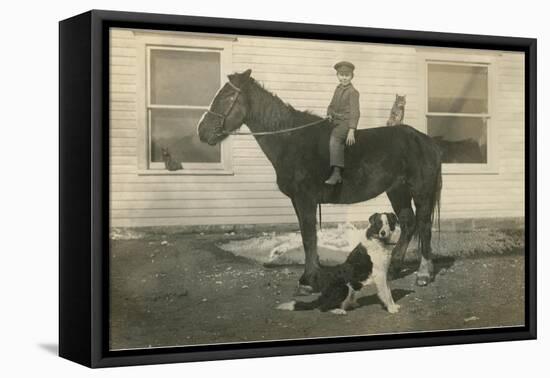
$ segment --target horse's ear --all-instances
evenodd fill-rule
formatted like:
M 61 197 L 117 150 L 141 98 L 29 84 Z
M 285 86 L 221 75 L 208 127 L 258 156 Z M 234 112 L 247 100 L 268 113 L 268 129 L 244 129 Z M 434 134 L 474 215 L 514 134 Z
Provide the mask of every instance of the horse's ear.
M 247 70 L 241 73 L 236 73 L 228 75 L 228 77 L 229 81 L 235 85 L 240 88 L 244 86 L 244 85 L 250 78 L 251 73 L 252 71 L 251 69 L 247 69 Z
M 252 70 L 250 69 L 248 69 L 241 74 L 241 75 L 243 79 L 249 79 L 252 72 Z
M 227 75 L 228 80 L 232 83 L 236 83 L 237 81 L 236 76 L 238 75 L 235 73 L 233 74 L 231 74 Z

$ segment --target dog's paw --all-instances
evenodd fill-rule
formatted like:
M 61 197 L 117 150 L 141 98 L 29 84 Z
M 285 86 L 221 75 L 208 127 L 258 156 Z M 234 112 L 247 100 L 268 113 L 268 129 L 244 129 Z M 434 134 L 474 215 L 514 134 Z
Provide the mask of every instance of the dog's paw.
M 338 308 L 336 309 L 334 309 L 330 311 L 332 313 L 336 315 L 345 315 L 347 314 L 346 310 L 345 310 Z
M 398 312 L 400 308 L 400 305 L 396 304 L 388 306 L 387 310 L 389 311 L 387 312 L 394 314 Z
M 291 301 L 289 302 L 283 303 L 278 306 L 277 307 L 276 309 L 280 310 L 293 311 L 295 308 L 296 301 Z

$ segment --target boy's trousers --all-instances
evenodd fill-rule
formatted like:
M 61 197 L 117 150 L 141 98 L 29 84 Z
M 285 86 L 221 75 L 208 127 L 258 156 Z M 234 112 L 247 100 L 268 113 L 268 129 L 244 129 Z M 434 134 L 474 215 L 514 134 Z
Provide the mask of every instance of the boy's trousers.
M 344 157 L 345 143 L 349 129 L 348 122 L 336 121 L 334 123 L 334 127 L 331 133 L 329 144 L 330 158 L 330 166 L 336 166 L 344 168 Z

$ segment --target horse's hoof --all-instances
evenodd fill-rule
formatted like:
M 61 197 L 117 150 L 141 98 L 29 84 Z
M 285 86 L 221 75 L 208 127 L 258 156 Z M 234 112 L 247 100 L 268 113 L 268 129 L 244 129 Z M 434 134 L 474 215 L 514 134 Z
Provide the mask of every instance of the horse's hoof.
M 312 294 L 313 293 L 313 289 L 311 286 L 307 285 L 301 285 L 301 284 L 297 286 L 294 296 L 307 296 Z
M 319 292 L 320 290 L 320 270 L 318 269 L 308 273 L 304 273 L 300 279 L 298 283 L 300 287 L 305 287 L 305 291 L 309 291 L 309 294 Z
M 428 276 L 418 276 L 416 279 L 416 285 L 419 286 L 426 286 L 432 281 L 430 277 Z

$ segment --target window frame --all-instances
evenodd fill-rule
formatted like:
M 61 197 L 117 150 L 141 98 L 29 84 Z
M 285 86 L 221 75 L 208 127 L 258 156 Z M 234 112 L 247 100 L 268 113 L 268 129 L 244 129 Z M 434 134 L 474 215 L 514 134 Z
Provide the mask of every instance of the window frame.
M 220 145 L 221 161 L 216 163 L 182 163 L 184 169 L 175 171 L 165 170 L 164 163 L 151 161 L 151 109 L 206 109 L 210 106 L 165 105 L 151 104 L 151 69 L 150 65 L 151 51 L 156 50 L 185 51 L 197 51 L 216 52 L 220 54 L 220 86 L 227 81 L 225 77 L 232 72 L 232 49 L 235 37 L 226 37 L 194 35 L 191 39 L 188 35 L 179 35 L 175 33 L 159 33 L 155 36 L 148 33 L 136 33 L 137 77 L 137 123 L 138 131 L 137 151 L 138 159 L 138 175 L 233 175 L 232 156 L 232 136 L 227 137 Z
M 419 108 L 419 119 L 421 123 L 422 131 L 428 135 L 428 117 L 439 116 L 464 117 L 484 118 L 486 120 L 487 134 L 487 163 L 443 163 L 442 168 L 442 174 L 498 174 L 498 162 L 496 134 L 494 116 L 496 88 L 495 85 L 496 58 L 496 53 L 492 52 L 485 54 L 465 54 L 460 52 L 452 53 L 443 53 L 437 52 L 421 51 L 419 54 L 419 75 L 421 82 L 420 89 L 420 103 L 423 104 Z M 428 107 L 428 68 L 430 64 L 435 64 L 461 66 L 470 66 L 487 67 L 488 83 L 488 108 L 487 113 L 457 113 L 429 112 Z

